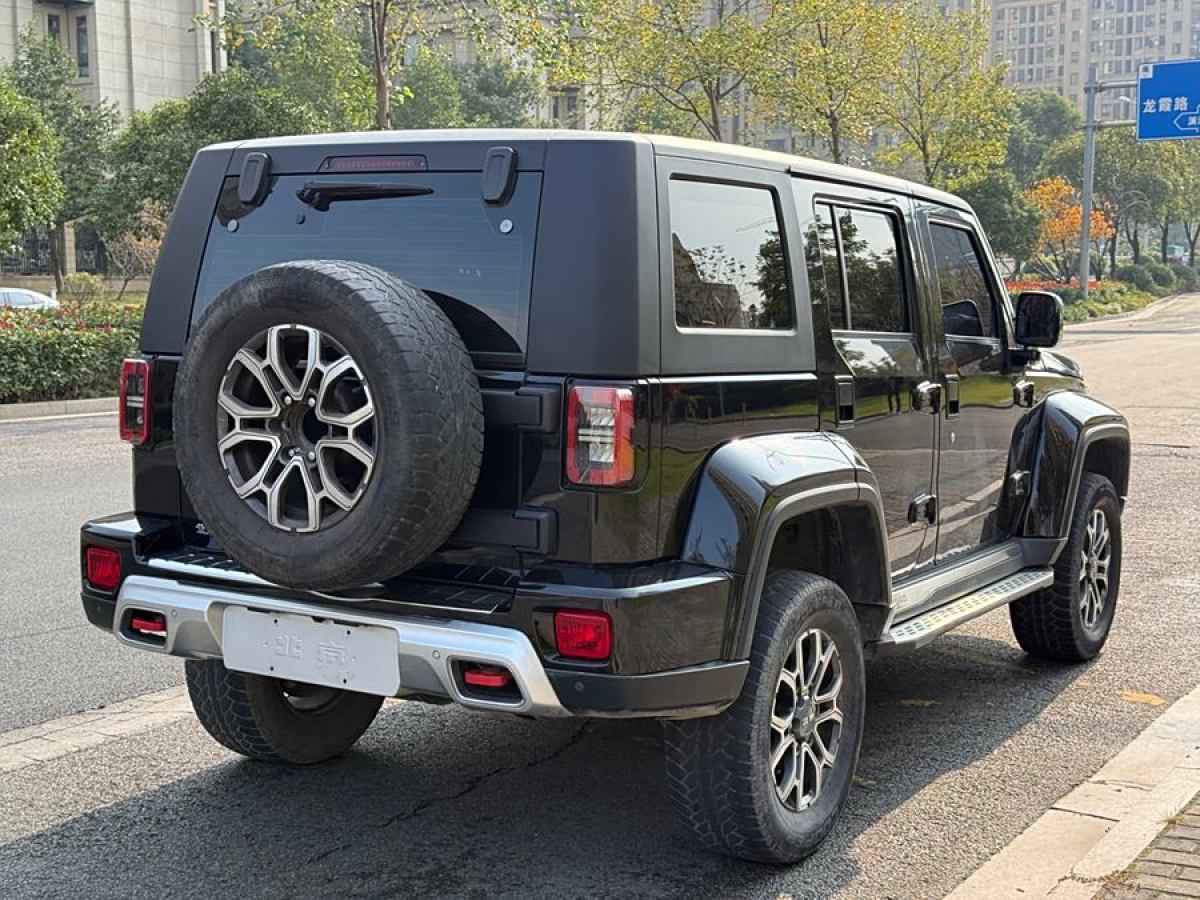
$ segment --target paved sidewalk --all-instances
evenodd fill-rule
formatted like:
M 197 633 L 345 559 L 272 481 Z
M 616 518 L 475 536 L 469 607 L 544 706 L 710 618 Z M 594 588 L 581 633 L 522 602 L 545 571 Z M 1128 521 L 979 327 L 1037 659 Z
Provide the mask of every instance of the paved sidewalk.
M 1171 822 L 1129 869 L 1114 879 L 1106 891 L 1101 893 L 1102 900 L 1149 900 L 1155 898 L 1200 898 L 1200 800 L 1196 800 Z
M 1180 699 L 1088 780 L 1056 802 L 1046 813 L 948 895 L 951 900 L 1088 900 L 1092 898 L 1199 897 L 1200 880 L 1200 690 L 1199 686 Z M 1133 886 L 1133 878 L 1148 885 L 1156 879 L 1158 894 Z M 1196 885 L 1192 894 L 1178 894 L 1179 884 Z M 1168 881 L 1178 890 L 1174 895 L 1163 892 Z M 1110 892 L 1122 890 L 1143 891 L 1127 894 Z M 1170 871 L 1170 876 L 1153 874 Z

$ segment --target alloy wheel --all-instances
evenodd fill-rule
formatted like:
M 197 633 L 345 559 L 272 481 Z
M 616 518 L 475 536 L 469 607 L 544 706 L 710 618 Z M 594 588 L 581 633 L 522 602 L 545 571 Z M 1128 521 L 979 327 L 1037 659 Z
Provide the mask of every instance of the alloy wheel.
M 770 726 L 770 773 L 778 798 L 787 809 L 797 812 L 810 808 L 819 797 L 828 774 L 834 766 L 838 753 L 844 718 L 839 702 L 844 680 L 841 658 L 833 640 L 821 629 L 813 628 L 802 632 L 782 666 L 776 686 Z
M 1110 566 L 1112 559 L 1112 545 L 1111 532 L 1106 515 L 1102 509 L 1096 508 L 1091 511 L 1081 547 L 1080 588 L 1079 592 L 1081 620 L 1084 628 L 1090 631 L 1096 630 L 1103 616 L 1108 599 Z
M 297 324 L 276 325 L 252 337 L 232 358 L 219 387 L 217 448 L 230 483 L 237 494 L 273 527 L 290 532 L 315 532 L 335 524 L 355 507 L 367 489 L 378 453 L 374 403 L 364 373 L 353 357 L 334 339 L 315 328 Z

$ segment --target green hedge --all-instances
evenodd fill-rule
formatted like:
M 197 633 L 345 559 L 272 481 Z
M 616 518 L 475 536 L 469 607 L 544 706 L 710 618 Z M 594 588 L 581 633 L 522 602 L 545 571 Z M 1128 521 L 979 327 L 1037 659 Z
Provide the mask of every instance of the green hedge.
M 136 305 L 118 305 L 105 303 L 81 309 L 65 307 L 51 312 L 0 310 L 0 403 L 83 398 L 116 394 L 121 361 L 136 352 L 143 308 Z
M 1077 288 L 1068 288 L 1058 291 L 1064 302 L 1064 318 L 1070 322 L 1127 312 L 1143 308 L 1155 299 L 1152 293 L 1139 289 L 1135 286 L 1117 281 L 1105 280 L 1089 290 L 1089 297 L 1085 302 Z

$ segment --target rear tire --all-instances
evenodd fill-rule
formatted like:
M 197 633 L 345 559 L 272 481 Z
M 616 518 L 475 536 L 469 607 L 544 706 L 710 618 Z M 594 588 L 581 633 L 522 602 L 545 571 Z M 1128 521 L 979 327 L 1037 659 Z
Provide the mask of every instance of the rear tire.
M 1083 473 L 1067 543 L 1055 566 L 1055 583 L 1050 587 L 1018 600 L 1010 605 L 1010 616 L 1014 633 L 1020 646 L 1031 655 L 1058 661 L 1081 662 L 1094 658 L 1104 646 L 1112 626 L 1120 583 L 1122 540 L 1120 499 L 1109 479 L 1094 473 Z M 1103 591 L 1098 590 L 1096 578 L 1103 575 Z
M 322 762 L 342 754 L 354 744 L 372 723 L 382 703 L 382 697 L 347 691 L 286 683 L 277 679 L 229 670 L 220 660 L 187 660 L 185 667 L 188 692 L 197 717 L 212 737 L 231 750 L 249 758 L 265 761 L 307 765 Z
M 793 863 L 812 853 L 832 829 L 849 793 L 861 742 L 865 704 L 865 682 L 861 639 L 854 608 L 839 587 L 827 579 L 792 570 L 770 574 L 763 592 L 745 685 L 738 700 L 718 716 L 664 723 L 667 784 L 680 820 L 704 846 L 736 857 L 770 863 Z M 799 672 L 794 683 L 811 685 L 790 692 L 784 670 Z M 840 726 L 834 734 L 830 709 L 841 712 Z M 818 755 L 830 763 L 812 768 Z M 804 747 L 821 748 L 810 756 Z M 799 748 L 793 758 L 788 743 Z M 834 701 L 820 701 L 833 693 Z

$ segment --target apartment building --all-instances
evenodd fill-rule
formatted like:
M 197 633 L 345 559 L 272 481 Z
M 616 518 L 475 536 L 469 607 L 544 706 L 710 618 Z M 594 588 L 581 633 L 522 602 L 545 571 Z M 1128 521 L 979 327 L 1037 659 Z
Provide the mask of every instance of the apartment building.
M 220 70 L 226 63 L 218 32 L 197 23 L 203 16 L 214 20 L 224 12 L 224 0 L 0 0 L 0 65 L 13 59 L 20 36 L 28 28 L 59 41 L 70 51 L 79 69 L 78 90 L 85 101 L 95 103 L 104 98 L 116 104 L 122 115 L 148 108 L 160 100 L 186 97 L 206 74 Z
M 1083 107 L 1088 65 L 1095 65 L 1101 81 L 1134 81 L 1141 63 L 1181 59 L 1200 58 L 1200 0 L 1002 0 L 992 0 L 991 59 L 1009 64 L 1008 82 L 1014 89 L 1045 89 L 1054 91 Z M 1105 92 L 1098 97 L 1098 118 L 1107 121 L 1132 119 L 1135 114 L 1136 89 Z

